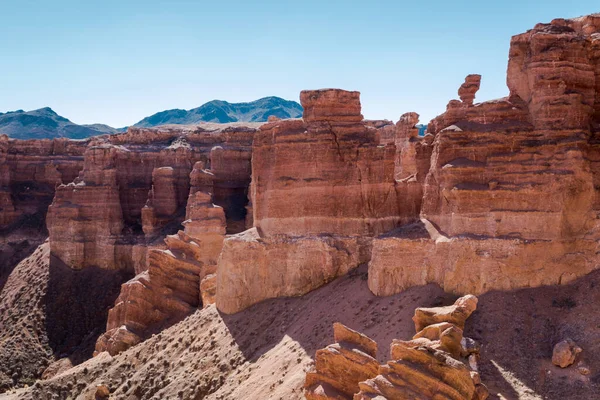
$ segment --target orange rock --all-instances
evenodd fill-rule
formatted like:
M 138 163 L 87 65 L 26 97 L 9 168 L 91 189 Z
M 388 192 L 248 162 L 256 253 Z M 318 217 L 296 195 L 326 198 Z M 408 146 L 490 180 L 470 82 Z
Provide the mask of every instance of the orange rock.
M 558 343 L 554 346 L 552 360 L 553 364 L 562 368 L 565 368 L 573 364 L 578 354 L 582 352 L 582 349 L 572 340 L 568 338 Z
M 478 301 L 477 297 L 470 295 L 466 295 L 456 300 L 454 304 L 450 306 L 427 308 L 416 308 L 413 320 L 415 323 L 415 328 L 417 332 L 422 330 L 431 325 L 444 322 L 448 322 L 462 329 L 463 329 L 466 320 L 476 309 Z M 462 338 L 462 331 L 461 333 L 461 340 Z
M 230 236 L 225 240 L 217 269 L 217 284 L 216 305 L 220 311 L 229 314 L 235 313 L 261 301 L 272 298 L 302 295 L 357 267 L 368 258 L 368 241 L 360 237 L 314 236 L 297 237 L 281 236 L 265 237 L 260 235 L 258 229 L 254 228 L 240 234 Z
M 475 74 L 471 74 L 466 77 L 464 82 L 458 90 L 458 94 L 462 102 L 472 107 L 476 92 L 480 89 L 481 75 Z
M 379 365 L 372 355 L 365 353 L 365 349 L 371 352 L 376 352 L 376 343 L 369 338 L 338 323 L 334 325 L 334 333 L 343 341 L 330 345 L 323 349 L 317 350 L 315 357 L 315 370 L 307 373 L 305 384 L 305 395 L 308 400 L 324 399 L 349 399 L 359 390 L 358 383 L 377 375 Z
M 252 206 L 254 214 L 254 224 L 266 236 L 281 234 L 293 236 L 327 234 L 350 235 L 375 235 L 394 228 L 401 220 L 393 181 L 395 150 L 393 146 L 380 146 L 377 130 L 361 122 L 359 93 L 332 89 L 302 92 L 301 97 L 304 108 L 304 120 L 277 121 L 263 125 L 255 138 L 253 149 L 252 176 Z
M 334 332 L 334 341 L 337 343 L 348 343 L 374 358 L 377 356 L 377 343 L 363 334 L 353 330 L 340 323 L 335 322 L 333 326 Z
M 379 368 L 378 375 L 359 383 L 359 392 L 352 398 L 359 400 L 382 398 L 393 400 L 416 399 L 445 399 L 468 400 L 487 398 L 487 388 L 482 384 L 478 373 L 470 370 L 460 359 L 463 352 L 461 343 L 463 339 L 462 330 L 454 324 L 458 322 L 462 324 L 475 308 L 477 300 L 474 296 L 466 296 L 456 301 L 455 306 L 424 309 L 419 307 L 415 312 L 415 318 L 419 318 L 416 335 L 409 341 L 393 340 L 390 349 L 391 361 Z

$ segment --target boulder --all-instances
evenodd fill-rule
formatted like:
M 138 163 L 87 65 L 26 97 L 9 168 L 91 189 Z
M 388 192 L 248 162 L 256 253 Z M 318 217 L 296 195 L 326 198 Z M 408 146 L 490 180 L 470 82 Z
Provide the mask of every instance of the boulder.
M 416 331 L 419 332 L 431 325 L 445 322 L 449 322 L 463 330 L 466 319 L 476 310 L 478 300 L 476 296 L 469 295 L 458 298 L 453 305 L 444 307 L 422 308 L 416 308 L 413 319 Z
M 341 399 L 350 399 L 359 390 L 358 383 L 375 376 L 380 366 L 374 357 L 376 350 L 376 343 L 369 338 L 336 322 L 334 326 L 334 334 L 336 342 L 341 338 L 341 342 L 330 345 L 323 349 L 317 350 L 315 357 L 315 370 L 307 373 L 304 387 L 306 398 L 310 400 Z M 368 354 L 364 352 L 366 350 L 373 354 Z
M 582 352 L 582 350 L 572 339 L 568 338 L 556 344 L 553 349 L 552 362 L 553 364 L 562 368 L 566 368 L 573 364 L 578 354 Z

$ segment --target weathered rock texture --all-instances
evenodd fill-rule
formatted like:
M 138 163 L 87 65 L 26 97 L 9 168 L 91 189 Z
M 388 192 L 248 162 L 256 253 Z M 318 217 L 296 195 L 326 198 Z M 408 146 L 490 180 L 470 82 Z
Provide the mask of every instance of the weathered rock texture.
M 191 186 L 184 225 L 184 231 L 165 237 L 166 249 L 151 248 L 148 253 L 148 270 L 142 272 L 122 286 L 121 293 L 114 306 L 109 312 L 106 333 L 99 338 L 96 347 L 96 353 L 107 351 L 111 354 L 116 354 L 138 343 L 150 335 L 182 319 L 196 308 L 214 302 L 214 284 L 217 260 L 222 248 L 226 229 L 226 218 L 222 207 L 213 204 L 214 175 L 209 171 L 203 169 L 205 162 L 197 162 L 190 175 Z M 153 203 L 156 210 L 167 210 L 162 215 L 168 214 L 168 209 L 164 204 L 173 204 L 175 199 L 167 195 L 158 197 L 162 200 Z M 161 169 L 160 174 L 167 177 L 167 182 L 172 182 L 172 170 Z M 156 185 L 152 191 L 157 194 Z
M 379 365 L 376 360 L 377 344 L 369 338 L 338 323 L 334 324 L 334 336 L 336 343 L 316 352 L 314 370 L 307 373 L 305 384 L 305 394 L 307 399 L 334 400 L 353 399 L 357 400 L 378 399 L 400 400 L 421 399 L 484 400 L 488 397 L 488 390 L 481 382 L 477 368 L 479 350 L 477 346 L 462 344 L 473 343 L 471 339 L 463 338 L 463 329 L 465 321 L 475 309 L 478 301 L 475 296 L 470 295 L 458 299 L 453 306 L 428 308 L 417 308 L 413 319 L 418 333 L 409 341 L 394 340 L 391 345 L 390 354 L 392 360 L 383 365 Z
M 578 354 L 582 352 L 582 350 L 573 340 L 568 338 L 556 344 L 553 349 L 552 362 L 553 364 L 562 368 L 565 368 L 573 364 Z
M 302 295 L 346 273 L 368 260 L 368 245 L 362 237 L 318 237 L 314 236 L 296 237 L 277 236 L 266 238 L 261 237 L 257 229 L 253 228 L 240 234 L 226 238 L 218 264 L 216 296 L 216 304 L 220 311 L 230 314 L 244 309 L 251 305 L 269 298 L 285 297 Z
M 48 205 L 52 202 L 56 185 L 70 182 L 76 177 L 83 166 L 83 154 L 88 143 L 87 141 L 73 141 L 65 139 L 43 140 L 18 140 L 10 139 L 5 135 L 0 135 L 0 232 L 4 233 L 23 225 L 33 225 L 45 227 L 44 221 Z
M 271 122 L 262 126 L 254 141 L 252 170 L 253 182 L 252 197 L 255 226 L 266 236 L 281 234 L 293 236 L 326 234 L 349 235 L 374 235 L 390 230 L 400 221 L 393 178 L 394 166 L 394 146 L 380 146 L 377 130 L 362 122 L 359 93 L 339 90 L 302 91 L 301 100 L 304 110 L 304 119 L 300 120 Z
M 421 184 L 415 180 L 397 186 L 395 175 L 397 169 L 416 170 L 415 157 L 406 156 L 403 165 L 396 166 L 397 153 L 394 143 L 380 144 L 381 129 L 391 125 L 386 122 L 363 121 L 358 93 L 334 89 L 303 91 L 300 96 L 304 111 L 303 120 L 271 121 L 261 127 L 254 140 L 252 166 L 251 205 L 255 229 L 227 239 L 219 262 L 216 295 L 217 306 L 223 312 L 234 313 L 267 298 L 302 295 L 370 260 L 370 238 L 417 219 L 420 208 L 421 188 L 426 168 L 422 165 Z M 413 129 L 418 120 L 413 118 L 401 124 L 393 133 L 410 146 L 420 146 Z
M 335 343 L 317 351 L 315 357 L 315 372 L 307 372 L 305 386 L 307 399 L 311 400 L 351 398 L 359 390 L 358 383 L 376 375 L 379 367 L 376 357 L 377 345 L 373 340 L 336 322 L 334 326 L 334 337 Z
M 127 133 L 94 139 L 86 151 L 83 171 L 73 183 L 59 186 L 47 217 L 50 230 L 50 244 L 54 255 L 73 268 L 96 266 L 106 269 L 126 269 L 138 272 L 146 269 L 147 262 L 144 248 L 161 239 L 167 234 L 176 232 L 185 215 L 185 210 L 190 190 L 190 172 L 197 161 L 203 162 L 215 176 L 213 190 L 215 202 L 224 208 L 230 231 L 242 231 L 245 227 L 245 210 L 250 173 L 251 144 L 255 128 L 235 125 L 216 127 L 210 125 L 192 128 L 130 129 Z
M 511 39 L 507 80 L 510 91 L 509 97 L 479 104 L 472 104 L 481 77 L 469 75 L 459 90 L 460 100 L 451 100 L 445 112 L 430 123 L 428 132 L 434 135 L 430 167 L 424 182 L 420 223 L 374 240 L 368 284 L 374 293 L 381 295 L 396 293 L 410 286 L 433 282 L 454 293 L 481 293 L 493 289 L 503 289 L 565 283 L 589 272 L 597 266 L 598 213 L 599 209 L 598 145 L 599 51 L 600 23 L 597 15 L 570 20 L 555 20 L 548 24 L 539 24 L 533 29 Z
M 464 348 L 462 343 L 466 343 L 462 330 L 465 321 L 476 308 L 477 300 L 475 296 L 469 295 L 457 300 L 453 306 L 422 309 L 416 308 L 414 319 L 417 333 L 410 341 L 394 340 L 391 346 L 391 361 L 379 368 L 378 375 L 358 384 L 361 391 L 352 398 L 356 400 L 379 398 L 393 400 L 416 399 L 432 399 L 441 398 L 461 400 L 485 400 L 488 396 L 487 388 L 481 383 L 477 369 L 478 348 Z

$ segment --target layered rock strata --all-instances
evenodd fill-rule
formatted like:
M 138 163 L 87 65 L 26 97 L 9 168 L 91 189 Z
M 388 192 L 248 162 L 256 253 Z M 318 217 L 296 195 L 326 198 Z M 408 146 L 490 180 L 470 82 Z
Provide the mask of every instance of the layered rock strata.
M 598 193 L 597 120 L 598 36 L 600 29 L 597 16 L 590 16 L 572 20 L 555 20 L 548 24 L 539 24 L 533 29 L 511 39 L 507 81 L 510 91 L 510 97 L 478 104 L 472 104 L 481 77 L 470 75 L 459 90 L 460 100 L 450 100 L 446 112 L 432 121 L 427 131 L 434 135 L 430 167 L 424 182 L 420 224 L 406 227 L 374 240 L 369 275 L 369 286 L 376 295 L 387 295 L 398 292 L 410 286 L 434 282 L 455 293 L 481 293 L 494 289 L 508 290 L 513 288 L 566 283 L 595 269 L 598 233 Z
M 317 351 L 315 355 L 315 370 L 307 373 L 305 383 L 305 394 L 307 399 L 312 400 L 337 399 L 351 399 L 354 393 L 359 391 L 358 383 L 376 375 L 379 367 L 376 357 L 377 345 L 373 340 L 339 323 L 334 323 L 334 339 L 335 343 Z
M 476 308 L 478 298 L 470 295 L 459 299 L 451 306 L 424 309 L 416 308 L 414 319 L 417 332 L 411 341 L 393 340 L 390 351 L 391 361 L 379 368 L 378 375 L 358 384 L 360 390 L 353 398 L 357 400 L 379 398 L 392 400 L 442 398 L 461 400 L 485 400 L 488 396 L 487 388 L 481 382 L 477 369 L 478 347 L 462 345 L 473 341 L 463 337 L 464 322 Z
M 125 269 L 140 272 L 147 268 L 147 248 L 153 245 L 161 247 L 160 240 L 167 234 L 176 232 L 184 217 L 190 189 L 190 173 L 194 164 L 200 161 L 210 168 L 215 177 L 212 192 L 216 203 L 223 206 L 230 230 L 239 231 L 245 229 L 245 217 L 250 170 L 251 146 L 254 128 L 236 125 L 216 127 L 210 125 L 198 127 L 143 129 L 131 128 L 127 133 L 95 138 L 90 143 L 85 154 L 85 165 L 79 177 L 71 184 L 59 186 L 48 216 L 52 254 L 74 269 L 95 266 L 106 269 Z
M 184 230 L 165 238 L 166 249 L 150 249 L 148 253 L 148 269 L 124 284 L 113 308 L 109 312 L 106 332 L 97 340 L 96 353 L 106 351 L 114 355 L 138 343 L 153 333 L 180 320 L 195 309 L 207 303 L 213 302 L 217 259 L 221 251 L 226 229 L 226 220 L 223 208 L 212 204 L 212 194 L 214 175 L 209 171 L 203 170 L 204 162 L 197 162 L 190 175 L 191 187 L 188 202 Z M 171 170 L 166 175 L 171 177 Z M 169 204 L 168 198 L 164 203 Z
M 223 312 L 234 313 L 267 298 L 302 295 L 369 260 L 371 238 L 417 218 L 420 206 L 421 190 L 418 181 L 398 187 L 395 178 L 397 152 L 394 143 L 381 144 L 379 129 L 387 124 L 376 127 L 362 119 L 359 93 L 333 89 L 302 92 L 300 97 L 304 110 L 303 120 L 273 120 L 262 126 L 255 136 L 253 147 L 251 197 L 254 229 L 227 239 L 218 265 L 216 305 Z M 402 123 L 395 134 L 408 141 L 418 118 Z M 407 155 L 401 167 L 412 170 L 409 159 Z
M 423 399 L 484 400 L 488 397 L 488 390 L 481 382 L 477 368 L 479 348 L 472 339 L 463 337 L 463 330 L 466 319 L 475 311 L 478 299 L 474 296 L 470 295 L 458 299 L 452 306 L 428 308 L 417 308 L 413 318 L 417 332 L 410 341 L 393 340 L 390 349 L 391 361 L 379 366 L 376 360 L 377 344 L 369 338 L 338 323 L 334 324 L 334 338 L 336 343 L 316 352 L 314 370 L 307 372 L 305 383 L 305 395 L 307 399 L 334 400 L 352 399 L 356 400 L 379 399 L 398 400 Z
M 276 121 L 263 125 L 254 140 L 252 169 L 253 183 L 252 200 L 255 226 L 267 236 L 280 234 L 294 236 L 327 234 L 348 235 L 372 235 L 382 233 L 395 227 L 399 221 L 393 177 L 394 167 L 394 146 L 380 146 L 376 129 L 362 122 L 359 93 L 339 90 L 322 90 L 318 91 L 303 91 L 300 98 L 305 112 L 302 120 Z
M 56 185 L 71 182 L 83 167 L 83 154 L 88 143 L 87 141 L 76 141 L 64 139 L 44 140 L 18 140 L 10 139 L 5 135 L 0 135 L 0 232 L 8 232 L 24 224 L 34 225 L 44 230 L 47 208 L 53 199 Z

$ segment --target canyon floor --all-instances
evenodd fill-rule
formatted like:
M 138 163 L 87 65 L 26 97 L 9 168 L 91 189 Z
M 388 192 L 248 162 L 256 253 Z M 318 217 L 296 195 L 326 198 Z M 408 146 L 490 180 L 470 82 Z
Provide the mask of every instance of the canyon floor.
M 451 304 L 456 299 L 433 284 L 413 288 L 390 297 L 376 297 L 368 290 L 366 265 L 302 297 L 268 300 L 235 315 L 221 315 L 214 305 L 195 312 L 177 324 L 114 358 L 105 353 L 66 370 L 47 380 L 39 380 L 28 387 L 0 395 L 3 399 L 93 399 L 98 385 L 106 385 L 115 399 L 302 399 L 305 372 L 311 367 L 315 351 L 333 342 L 332 324 L 339 321 L 373 338 L 379 345 L 378 360 L 384 362 L 388 357 L 389 345 L 394 338 L 406 339 L 414 334 L 413 314 L 416 307 Z M 571 284 L 506 292 L 490 292 L 479 297 L 478 309 L 467 322 L 465 334 L 482 343 L 481 376 L 494 399 L 594 399 L 600 395 L 600 309 L 600 270 Z M 41 354 L 38 358 L 51 357 L 52 346 L 48 339 L 47 312 L 43 299 L 49 273 L 49 247 L 45 243 L 15 268 L 4 290 L 3 297 L 14 304 L 21 297 L 28 300 L 29 307 L 12 307 L 18 315 L 11 314 L 13 325 L 0 339 L 4 351 L 2 362 L 21 360 Z M 581 358 L 570 368 L 561 370 L 551 364 L 552 346 L 565 337 L 570 337 L 584 349 Z M 75 365 L 86 355 L 84 349 L 72 356 Z M 592 373 L 583 376 L 577 369 L 586 366 Z M 62 360 L 63 365 L 70 368 L 70 361 Z M 38 297 L 29 298 L 32 293 L 39 293 Z

